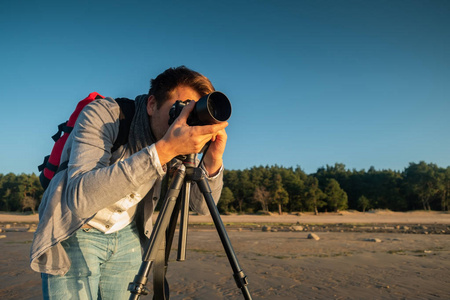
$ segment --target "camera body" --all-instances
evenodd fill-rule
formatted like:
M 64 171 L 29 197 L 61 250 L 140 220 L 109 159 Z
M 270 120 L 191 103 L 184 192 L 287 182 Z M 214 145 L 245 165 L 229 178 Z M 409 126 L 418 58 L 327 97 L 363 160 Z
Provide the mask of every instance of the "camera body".
M 187 120 L 187 124 L 190 126 L 198 126 L 216 124 L 222 122 L 227 121 L 231 115 L 231 103 L 225 94 L 216 91 L 200 98 L 195 105 Z M 191 100 L 184 100 L 186 101 L 177 100 L 170 109 L 169 114 L 169 125 L 171 125 L 180 114 L 182 110 Z

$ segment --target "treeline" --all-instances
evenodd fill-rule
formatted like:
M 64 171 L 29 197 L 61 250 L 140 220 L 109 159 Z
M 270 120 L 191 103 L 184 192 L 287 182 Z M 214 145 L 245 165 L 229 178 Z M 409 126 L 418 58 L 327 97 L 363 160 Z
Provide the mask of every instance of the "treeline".
M 388 170 L 377 171 L 372 166 L 368 171 L 347 170 L 344 164 L 337 164 L 319 168 L 316 173 L 307 175 L 299 168 L 286 168 L 277 166 L 255 167 L 243 170 L 226 170 L 224 174 L 224 187 L 218 207 L 222 213 L 232 212 L 253 213 L 260 211 L 264 213 L 269 212 L 327 212 L 349 209 L 364 211 L 370 209 L 387 209 L 397 211 L 418 210 L 439 210 L 448 211 L 450 203 L 450 167 L 443 168 L 431 163 L 420 162 L 410 164 L 403 172 Z
M 348 170 L 343 163 L 319 168 L 316 173 L 307 175 L 300 167 L 288 168 L 277 166 L 261 166 L 243 170 L 224 170 L 224 186 L 218 207 L 222 213 L 293 212 L 329 212 L 350 209 L 364 211 L 370 209 L 387 209 L 395 211 L 419 210 L 437 210 L 448 211 L 450 204 L 450 167 L 443 168 L 431 163 L 411 163 L 403 172 L 388 170 L 376 170 L 372 167 L 368 170 Z M 43 191 L 38 178 L 35 174 L 28 175 L 24 174 L 17 175 L 10 173 L 5 175 L 0 174 L 0 211 L 36 211 L 42 197 Z
M 0 211 L 16 212 L 19 211 L 30 211 L 35 212 L 40 202 L 43 192 L 38 176 L 34 174 L 29 175 L 25 174 L 16 175 L 12 173 L 5 174 L 7 175 L 0 174 Z

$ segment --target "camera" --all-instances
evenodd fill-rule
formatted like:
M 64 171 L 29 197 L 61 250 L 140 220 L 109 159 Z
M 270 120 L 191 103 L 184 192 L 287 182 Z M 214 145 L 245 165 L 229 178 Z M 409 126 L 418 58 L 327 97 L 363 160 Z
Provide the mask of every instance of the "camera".
M 187 124 L 190 126 L 209 125 L 220 123 L 228 120 L 231 115 L 231 104 L 226 95 L 217 91 L 211 93 L 200 98 L 195 105 L 187 120 Z M 182 100 L 177 100 L 170 109 L 169 114 L 169 125 L 171 125 L 180 114 L 182 110 L 191 100 L 181 101 Z

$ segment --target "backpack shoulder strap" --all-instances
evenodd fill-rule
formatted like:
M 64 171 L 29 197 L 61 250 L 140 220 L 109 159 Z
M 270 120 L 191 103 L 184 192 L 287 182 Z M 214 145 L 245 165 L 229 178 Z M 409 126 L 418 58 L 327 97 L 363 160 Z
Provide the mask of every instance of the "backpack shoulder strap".
M 119 127 L 119 131 L 118 136 L 111 149 L 111 153 L 117 150 L 121 146 L 128 142 L 128 137 L 132 121 L 134 116 L 135 110 L 135 101 L 127 98 L 116 98 L 115 100 L 120 107 L 120 111 L 119 120 L 120 122 Z

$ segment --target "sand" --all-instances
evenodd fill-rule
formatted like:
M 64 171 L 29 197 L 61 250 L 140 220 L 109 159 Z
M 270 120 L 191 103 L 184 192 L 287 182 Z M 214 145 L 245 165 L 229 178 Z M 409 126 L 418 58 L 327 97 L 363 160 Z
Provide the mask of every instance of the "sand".
M 253 299 L 450 299 L 450 214 L 434 212 L 419 212 L 397 213 L 386 211 L 378 211 L 370 213 L 345 212 L 315 216 L 310 214 L 276 216 L 222 216 L 230 239 L 240 264 L 249 281 L 248 287 Z M 233 278 L 233 273 L 215 229 L 210 224 L 210 217 L 190 216 L 190 221 L 187 250 L 187 261 L 176 262 L 176 242 L 172 250 L 168 274 L 171 291 L 171 299 L 244 299 Z M 0 214 L 0 236 L 6 236 L 0 239 L 0 299 L 41 299 L 40 276 L 29 268 L 28 261 L 29 249 L 33 234 L 26 229 L 38 221 L 36 216 Z M 310 233 L 314 233 L 321 239 L 317 240 L 307 238 Z M 141 299 L 152 299 L 146 296 Z

